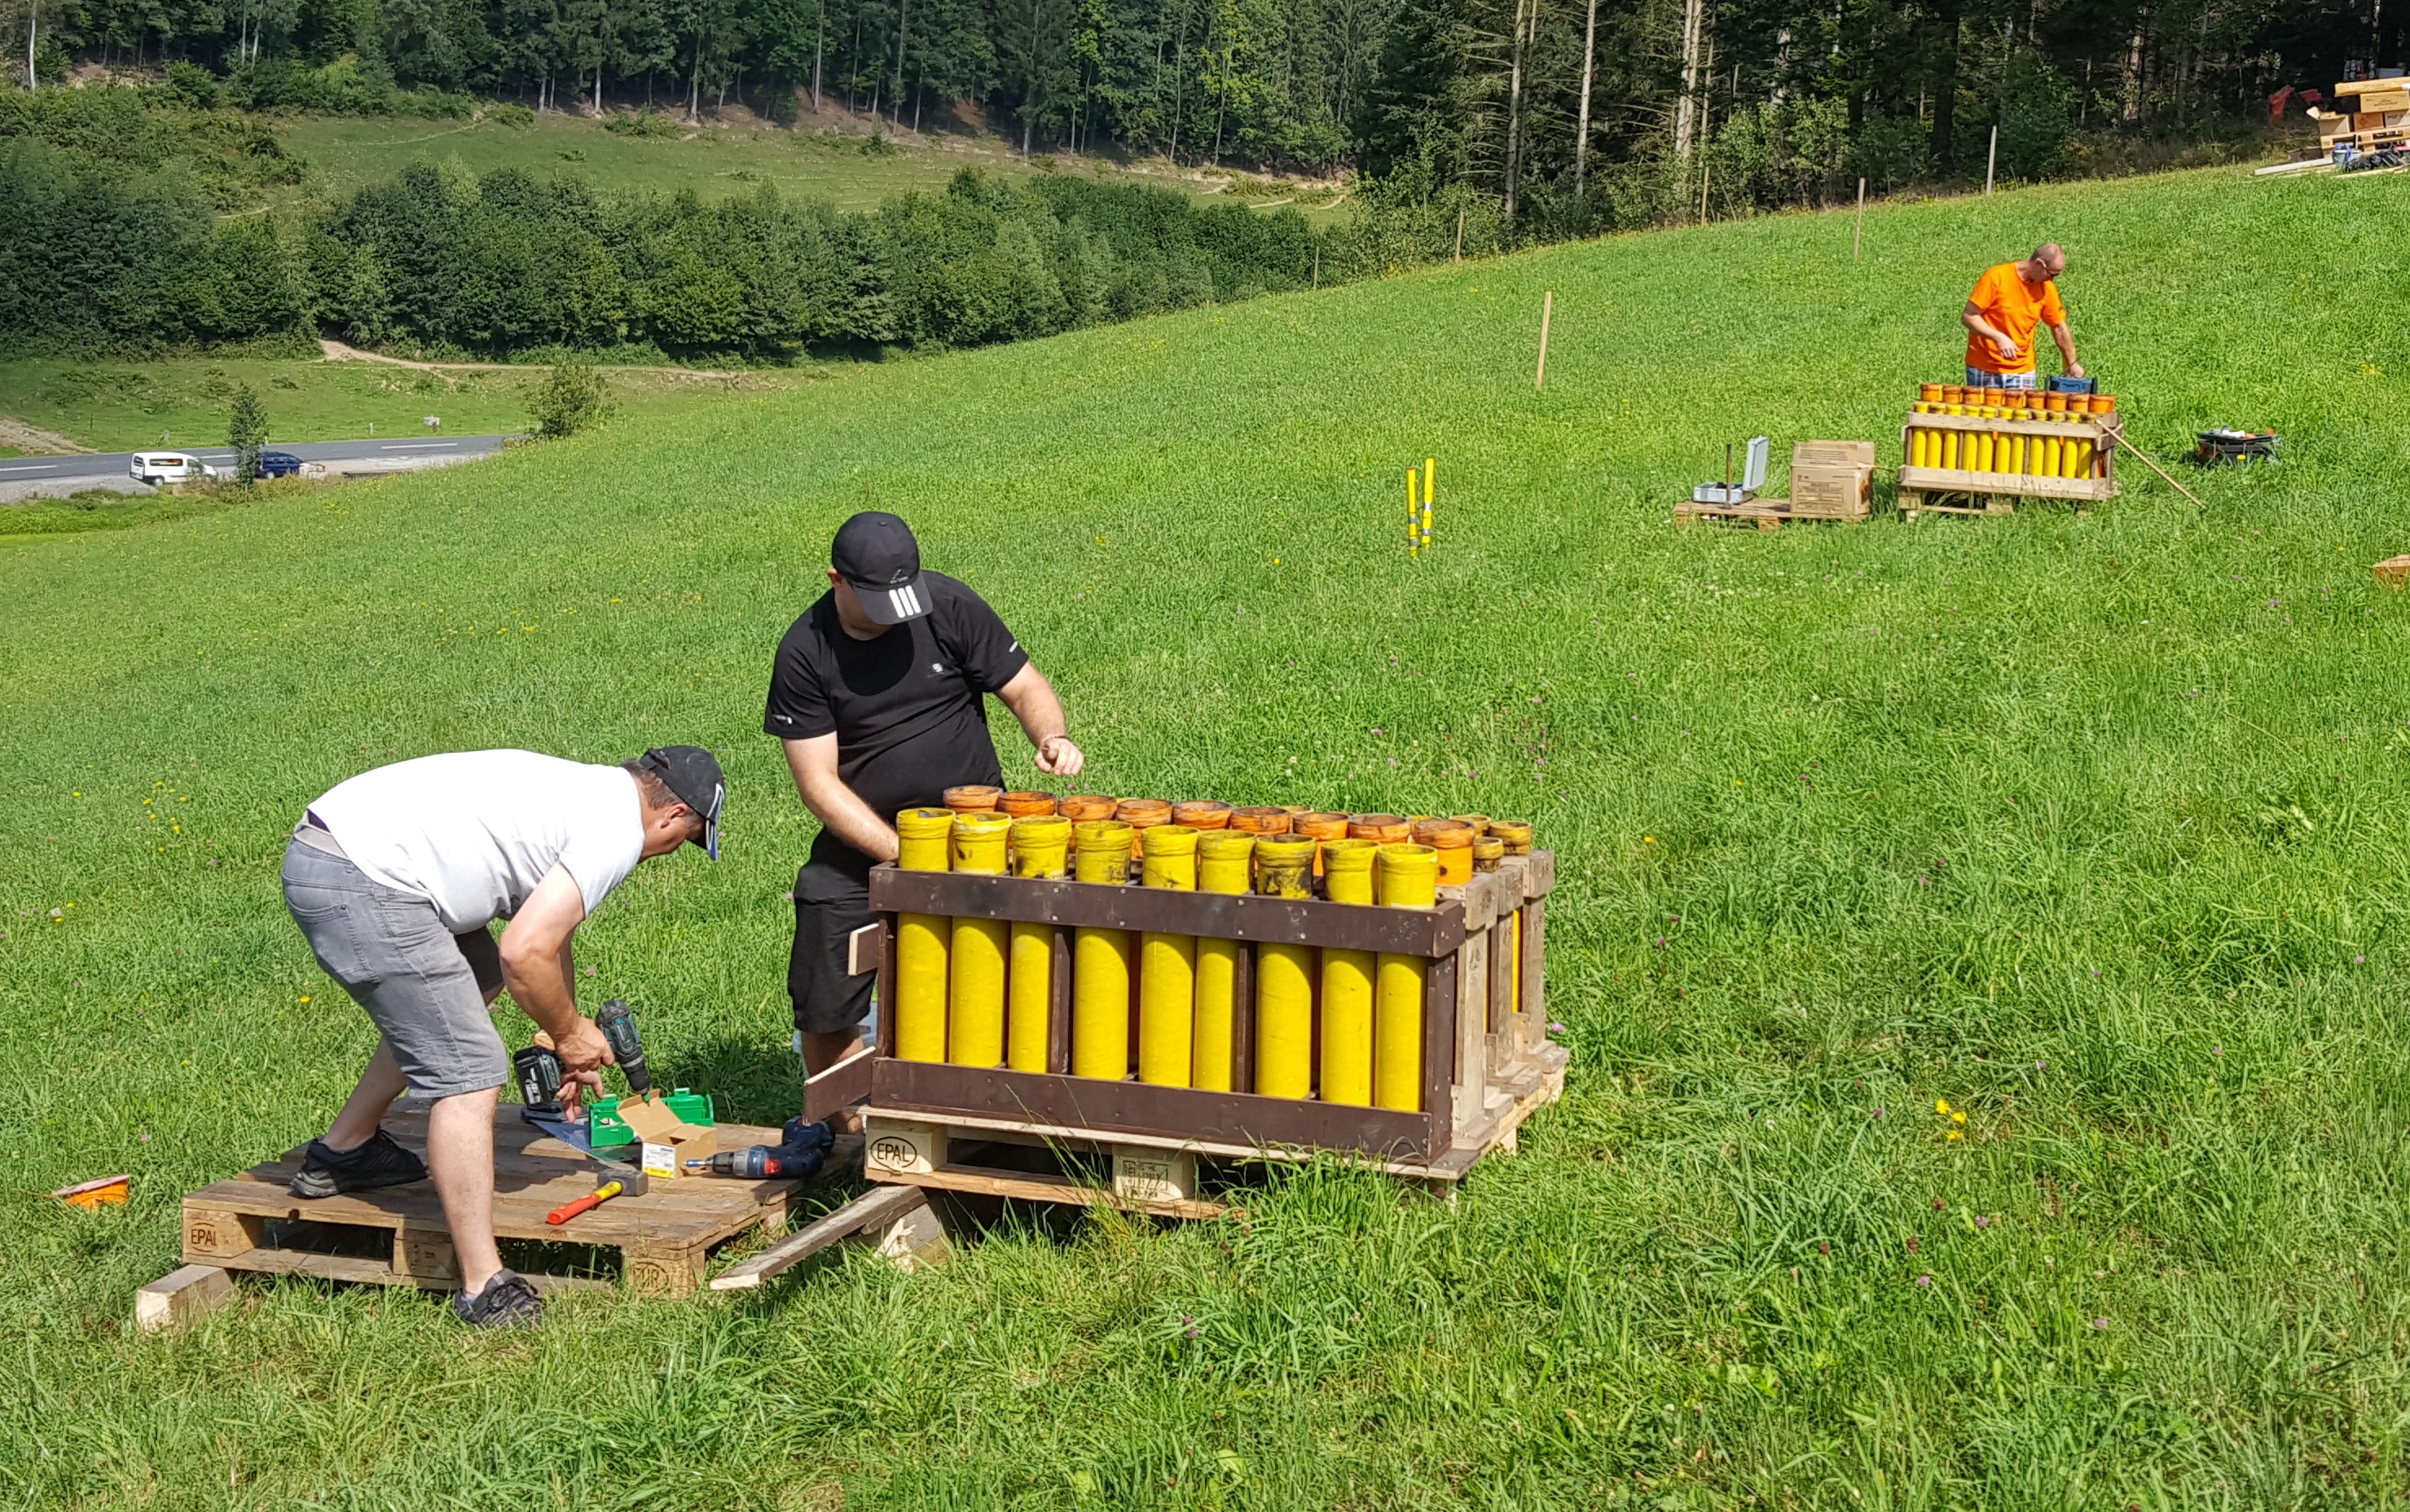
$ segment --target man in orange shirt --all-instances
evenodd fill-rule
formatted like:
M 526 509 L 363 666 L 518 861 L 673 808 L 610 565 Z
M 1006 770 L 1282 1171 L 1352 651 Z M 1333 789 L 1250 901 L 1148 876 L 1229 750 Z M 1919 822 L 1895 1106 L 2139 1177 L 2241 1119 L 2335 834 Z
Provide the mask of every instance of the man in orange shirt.
M 2037 323 L 2047 325 L 2062 356 L 2065 374 L 2079 378 L 2084 375 L 2054 281 L 2066 269 L 2066 255 L 2056 243 L 2043 243 L 2027 259 L 1993 266 L 1982 274 L 1962 312 L 1962 323 L 1969 333 L 1966 350 L 1966 381 L 1968 385 L 2032 390 L 2037 385 L 2032 340 Z

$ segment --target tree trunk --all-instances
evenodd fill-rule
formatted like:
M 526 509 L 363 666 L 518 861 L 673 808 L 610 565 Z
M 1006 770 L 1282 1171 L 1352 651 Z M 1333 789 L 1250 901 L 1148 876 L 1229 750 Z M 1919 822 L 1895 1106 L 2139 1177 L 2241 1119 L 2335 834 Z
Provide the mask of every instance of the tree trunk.
M 1686 163 L 1691 155 L 1696 135 L 1696 114 L 1704 23 L 1704 0 L 1686 0 L 1681 47 L 1682 64 L 1681 94 L 1676 107 L 1674 146 L 1677 158 Z
M 1584 59 L 1577 118 L 1575 167 L 1575 191 L 1576 201 L 1583 197 L 1594 73 L 1595 49 L 1595 25 L 1599 0 L 1589 0 L 1585 31 Z
M 1511 50 L 1505 174 L 1502 218 L 1510 227 L 1515 220 L 1517 206 L 1520 161 L 1520 138 L 1525 37 L 1526 0 L 1517 0 Z M 1536 21 L 1537 0 L 1529 0 L 1529 7 Z
M 2122 124 L 2128 129 L 2139 129 L 2141 122 L 2146 33 L 2148 11 L 2138 11 L 2128 48 L 2122 87 Z
M 896 72 L 898 90 L 894 104 L 894 125 L 901 130 L 901 112 L 905 90 L 907 40 L 908 36 L 908 0 L 901 0 L 899 7 L 899 26 Z
M 1945 171 L 1955 166 L 1954 112 L 1959 56 L 1959 35 L 1961 21 L 1958 0 L 1942 0 L 1938 18 L 1943 29 L 1938 75 L 1935 80 L 1931 137 L 1932 154 L 1937 167 Z
M 26 87 L 29 92 L 36 90 L 38 85 L 36 68 L 37 24 L 37 6 L 29 1 L 27 7 L 26 78 Z
M 825 10 L 824 6 L 820 15 L 815 42 L 815 59 L 812 79 L 812 95 L 815 116 L 820 113 L 822 107 L 822 54 L 825 28 Z

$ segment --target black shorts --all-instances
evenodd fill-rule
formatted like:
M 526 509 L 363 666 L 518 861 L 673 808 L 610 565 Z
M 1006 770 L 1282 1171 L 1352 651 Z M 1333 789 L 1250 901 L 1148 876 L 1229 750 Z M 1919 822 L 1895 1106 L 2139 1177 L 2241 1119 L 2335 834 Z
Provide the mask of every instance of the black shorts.
M 857 1028 L 870 1013 L 877 973 L 847 974 L 849 936 L 874 920 L 864 881 L 837 865 L 817 858 L 800 868 L 793 893 L 797 919 L 787 979 L 796 1028 L 807 1034 L 835 1034 Z

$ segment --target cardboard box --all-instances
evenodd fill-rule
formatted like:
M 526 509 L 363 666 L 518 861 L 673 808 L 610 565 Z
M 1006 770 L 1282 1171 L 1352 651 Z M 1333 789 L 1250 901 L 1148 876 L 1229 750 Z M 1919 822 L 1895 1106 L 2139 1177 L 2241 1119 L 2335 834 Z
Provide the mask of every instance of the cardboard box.
M 1804 441 L 1793 443 L 1791 508 L 1794 515 L 1848 519 L 1863 519 L 1871 514 L 1872 479 L 1876 461 L 1874 443 L 1860 441 Z
M 686 1161 L 707 1158 L 718 1150 L 716 1127 L 687 1124 L 657 1093 L 643 1098 L 623 1098 L 617 1112 L 640 1143 L 641 1169 L 652 1179 L 673 1179 L 686 1175 Z

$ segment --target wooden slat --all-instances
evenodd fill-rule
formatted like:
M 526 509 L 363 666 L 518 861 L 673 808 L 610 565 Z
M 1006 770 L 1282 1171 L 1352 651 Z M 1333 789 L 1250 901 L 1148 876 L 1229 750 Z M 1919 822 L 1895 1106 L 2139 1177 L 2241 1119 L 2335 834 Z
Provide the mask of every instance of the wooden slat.
M 862 1051 L 808 1078 L 804 1084 L 803 1118 L 816 1123 L 866 1099 L 869 1094 L 870 1066 L 874 1056 L 872 1047 L 864 1046 Z M 760 1142 L 777 1143 L 777 1139 Z
M 1258 1144 L 1299 1145 L 1380 1155 L 1428 1156 L 1432 1129 L 1426 1114 L 1231 1093 L 880 1058 L 874 1072 L 872 1107 L 906 1117 L 918 1112 L 998 1116 L 1091 1131 L 1096 1135 L 1140 1134 L 1247 1147 Z
M 2087 414 L 2082 419 L 1989 419 L 1984 417 L 1923 413 L 1910 414 L 1907 423 L 1909 429 L 1953 430 L 2064 437 L 2091 440 L 2099 440 L 2104 433 L 2100 422 Z M 2101 420 L 2118 418 L 2113 414 L 2103 414 Z
M 1488 1040 L 1487 1017 L 1490 988 L 1488 958 L 1490 928 L 1469 937 L 1455 957 L 1457 976 L 1452 1090 L 1453 1142 L 1467 1142 L 1485 1115 L 1488 1079 Z
M 1431 910 L 1390 909 L 1242 894 L 1222 894 L 974 874 L 905 871 L 884 863 L 870 872 L 870 899 L 878 909 L 1046 923 L 1067 926 L 1127 929 L 1437 956 L 1448 954 L 1460 943 L 1464 931 L 1462 904 L 1451 900 Z
M 883 1185 L 816 1218 L 791 1236 L 733 1266 L 709 1283 L 714 1290 L 752 1289 L 822 1250 L 870 1229 L 893 1222 L 912 1205 L 925 1200 L 916 1188 L 904 1185 Z
M 1420 1106 L 1428 1121 L 1426 1158 L 1444 1155 L 1453 1146 L 1456 1112 L 1450 1090 L 1455 1070 L 1458 963 L 1464 948 L 1460 945 L 1457 953 L 1445 959 L 1429 963 L 1424 979 L 1425 989 L 1422 1016 Z
M 2120 496 L 2114 478 L 2068 478 L 2039 475 L 1977 472 L 1953 469 L 1905 467 L 1899 470 L 1899 487 L 1936 492 L 1957 492 L 2065 499 L 2084 502 L 2099 502 Z
M 235 1300 L 236 1292 L 228 1271 L 208 1264 L 188 1264 L 137 1290 L 135 1318 L 137 1330 L 147 1333 L 180 1328 L 221 1308 Z
M 951 1164 L 930 1172 L 877 1172 L 872 1179 L 906 1190 L 939 1189 L 980 1196 L 1098 1206 L 1192 1219 L 1212 1219 L 1228 1211 L 1226 1205 L 1208 1201 L 1149 1202 L 1122 1197 L 1108 1189 L 1054 1174 L 991 1171 Z

